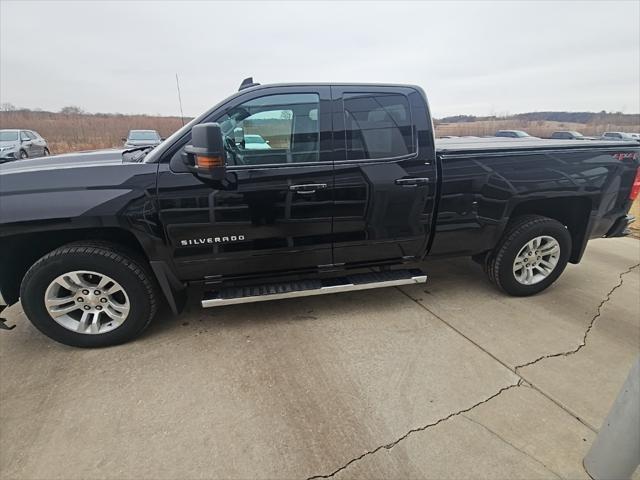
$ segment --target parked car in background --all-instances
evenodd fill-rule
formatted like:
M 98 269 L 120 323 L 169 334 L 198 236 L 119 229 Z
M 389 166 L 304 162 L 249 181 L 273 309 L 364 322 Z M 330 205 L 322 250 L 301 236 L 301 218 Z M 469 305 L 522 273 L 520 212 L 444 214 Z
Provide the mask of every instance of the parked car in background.
M 592 138 L 586 137 L 579 132 L 575 131 L 557 131 L 553 132 L 550 138 L 552 139 L 573 140 L 588 140 Z
M 606 140 L 632 140 L 639 141 L 639 139 L 632 134 L 624 132 L 605 132 L 599 139 Z
M 123 139 L 125 148 L 131 148 L 147 146 L 155 146 L 161 143 L 162 139 L 159 133 L 155 130 L 130 130 L 127 137 Z
M 31 130 L 9 129 L 2 129 L 0 132 L 0 163 L 20 159 L 45 156 L 49 155 L 50 153 L 47 143 L 37 132 Z
M 268 141 L 261 136 L 257 134 L 249 134 L 244 136 L 244 142 L 246 150 L 270 150 L 271 148 Z
M 517 130 L 500 130 L 496 132 L 495 137 L 514 138 L 536 138 L 523 131 Z

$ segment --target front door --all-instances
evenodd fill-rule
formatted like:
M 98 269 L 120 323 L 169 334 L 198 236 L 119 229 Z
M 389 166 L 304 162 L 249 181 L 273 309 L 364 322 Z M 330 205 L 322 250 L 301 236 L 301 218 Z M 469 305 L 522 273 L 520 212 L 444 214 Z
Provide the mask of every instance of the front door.
M 332 87 L 335 140 L 334 189 L 334 262 L 349 265 L 395 262 L 422 257 L 427 250 L 436 197 L 437 174 L 431 125 L 423 93 L 410 87 L 387 87 L 349 86 L 345 87 Z
M 318 266 L 332 264 L 332 193 L 333 177 L 330 92 L 328 87 L 284 87 L 247 93 L 207 120 L 220 122 L 227 150 L 227 172 L 223 184 L 213 187 L 180 168 L 181 149 L 174 154 L 170 163 L 161 165 L 158 183 L 158 196 L 160 213 L 171 247 L 176 268 L 183 279 L 194 280 L 210 276 L 235 277 L 250 274 L 266 274 L 282 272 L 316 270 Z

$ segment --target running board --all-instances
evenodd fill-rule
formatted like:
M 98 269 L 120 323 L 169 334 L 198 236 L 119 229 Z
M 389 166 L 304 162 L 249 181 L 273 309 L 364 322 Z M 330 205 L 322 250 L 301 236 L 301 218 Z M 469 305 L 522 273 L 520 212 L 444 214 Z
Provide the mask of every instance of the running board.
M 215 291 L 207 293 L 202 301 L 202 307 L 206 308 L 220 306 L 273 300 L 335 293 L 386 287 L 426 283 L 427 277 L 425 273 L 417 269 L 409 269 L 357 274 L 324 279 L 316 279 L 266 284 L 244 287 L 225 287 Z

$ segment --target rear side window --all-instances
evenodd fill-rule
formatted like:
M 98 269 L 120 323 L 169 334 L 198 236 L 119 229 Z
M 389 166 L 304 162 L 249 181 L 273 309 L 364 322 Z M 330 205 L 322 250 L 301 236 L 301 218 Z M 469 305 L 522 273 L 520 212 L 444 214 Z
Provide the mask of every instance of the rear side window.
M 343 100 L 345 119 L 346 141 L 346 159 L 351 160 L 387 158 L 404 156 L 415 152 L 412 128 L 411 113 L 408 101 L 404 95 L 394 94 L 353 93 L 344 95 Z

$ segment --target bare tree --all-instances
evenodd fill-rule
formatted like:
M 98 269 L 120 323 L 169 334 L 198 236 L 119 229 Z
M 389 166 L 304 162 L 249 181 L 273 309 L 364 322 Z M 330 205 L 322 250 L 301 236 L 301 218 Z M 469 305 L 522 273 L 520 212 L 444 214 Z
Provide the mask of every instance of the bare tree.
M 83 109 L 77 106 L 65 106 L 67 107 L 63 107 L 60 111 L 61 114 L 69 115 L 73 115 L 84 114 L 85 112 Z

